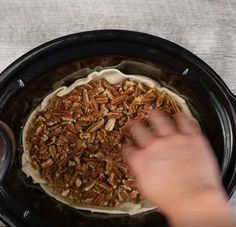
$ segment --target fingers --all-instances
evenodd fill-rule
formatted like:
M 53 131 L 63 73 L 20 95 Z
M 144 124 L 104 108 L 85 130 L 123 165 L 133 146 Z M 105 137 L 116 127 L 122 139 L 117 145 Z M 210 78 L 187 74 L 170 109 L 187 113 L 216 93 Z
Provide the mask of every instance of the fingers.
M 140 146 L 142 148 L 146 147 L 154 138 L 154 135 L 152 133 L 141 121 L 137 120 L 131 122 L 129 128 L 130 126 L 130 131 L 132 135 L 133 138 L 139 147 Z
M 148 113 L 149 117 L 149 120 L 153 129 L 154 133 L 158 136 L 168 136 L 173 134 L 176 133 L 176 129 L 173 121 L 170 119 L 164 114 L 159 111 L 152 111 Z
M 196 123 L 192 120 L 187 117 L 184 113 L 176 113 L 178 114 L 174 115 L 174 118 L 177 125 L 178 131 L 185 134 L 193 134 L 200 133 L 201 131 L 197 124 L 198 123 Z
M 184 113 L 179 113 L 175 115 L 174 116 L 174 121 L 166 116 L 164 113 L 157 111 L 152 111 L 148 113 L 149 117 L 149 121 L 152 129 L 153 129 L 153 131 L 149 130 L 141 121 L 136 120 L 131 122 L 129 128 L 131 129 L 129 129 L 136 143 L 139 147 L 144 148 L 149 144 L 155 139 L 155 136 L 166 137 L 166 136 L 170 136 L 179 132 L 179 133 L 190 134 L 200 133 L 201 131 L 197 124 L 192 120 L 187 117 Z

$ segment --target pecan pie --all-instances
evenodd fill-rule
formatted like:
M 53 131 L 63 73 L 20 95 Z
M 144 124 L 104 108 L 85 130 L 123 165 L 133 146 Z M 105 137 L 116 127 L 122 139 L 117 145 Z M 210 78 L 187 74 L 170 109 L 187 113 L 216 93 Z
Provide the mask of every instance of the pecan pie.
M 32 113 L 25 126 L 23 140 L 24 152 L 22 158 L 23 171 L 37 183 L 49 189 L 51 195 L 55 194 L 66 201 L 78 209 L 83 206 L 115 208 L 125 203 L 136 204 L 142 204 L 143 199 L 137 188 L 135 179 L 121 154 L 121 146 L 130 136 L 126 129 L 129 120 L 138 118 L 142 119 L 147 117 L 147 112 L 153 109 L 158 109 L 170 115 L 182 111 L 190 113 L 184 100 L 165 88 L 161 87 L 157 84 L 150 86 L 148 77 L 146 84 L 143 76 L 141 81 L 138 76 L 125 76 L 117 70 L 112 70 L 121 77 L 118 81 L 109 81 L 109 76 L 102 77 L 102 71 L 87 81 L 73 83 L 72 89 L 61 88 L 47 97 L 39 108 Z

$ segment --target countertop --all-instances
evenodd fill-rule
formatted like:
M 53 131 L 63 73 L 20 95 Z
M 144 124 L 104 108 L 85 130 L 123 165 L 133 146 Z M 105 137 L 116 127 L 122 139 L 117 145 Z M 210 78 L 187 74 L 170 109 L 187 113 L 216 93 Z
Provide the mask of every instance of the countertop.
M 196 54 L 206 62 L 219 74 L 236 95 L 236 0 L 177 0 L 179 1 L 170 0 L 78 0 L 2 0 L 0 2 L 0 72 L 13 61 L 29 50 L 41 44 L 57 37 L 72 33 L 89 30 L 100 29 L 122 29 L 135 30 L 148 33 L 162 37 L 172 41 L 186 48 Z M 236 215 L 236 193 L 229 202 Z

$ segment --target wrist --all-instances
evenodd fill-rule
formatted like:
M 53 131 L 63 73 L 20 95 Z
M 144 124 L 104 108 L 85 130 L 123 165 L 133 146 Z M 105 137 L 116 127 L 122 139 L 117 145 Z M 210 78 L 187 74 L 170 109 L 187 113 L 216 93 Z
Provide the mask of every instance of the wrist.
M 191 196 L 191 198 L 187 197 L 178 201 L 175 201 L 173 205 L 166 208 L 164 212 L 170 222 L 171 226 L 182 227 L 188 226 L 198 227 L 203 226 L 207 226 L 211 227 L 212 226 L 216 227 L 221 226 L 227 227 L 235 226 L 234 217 L 229 207 L 228 208 L 226 197 L 223 192 L 219 191 L 214 192 L 212 191 L 208 191 L 206 192 L 202 192 Z

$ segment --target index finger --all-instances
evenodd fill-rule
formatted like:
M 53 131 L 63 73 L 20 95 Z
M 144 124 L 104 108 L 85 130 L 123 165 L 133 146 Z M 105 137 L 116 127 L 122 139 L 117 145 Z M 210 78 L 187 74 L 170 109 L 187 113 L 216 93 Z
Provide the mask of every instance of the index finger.
M 177 131 L 173 121 L 172 120 L 168 118 L 168 116 L 163 113 L 159 111 L 155 110 L 148 113 L 149 117 L 148 121 L 149 120 L 152 126 L 154 133 L 158 136 L 169 136 L 175 134 Z
M 200 128 L 194 120 L 195 119 L 191 119 L 188 117 L 182 112 L 181 112 L 174 115 L 174 119 L 177 125 L 179 132 L 186 134 L 196 134 L 201 132 Z
M 135 120 L 130 123 L 129 130 L 130 131 L 133 138 L 139 147 L 144 148 L 152 142 L 155 138 L 151 131 L 144 125 L 142 121 L 139 120 Z

